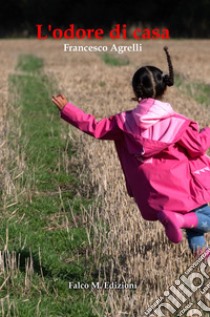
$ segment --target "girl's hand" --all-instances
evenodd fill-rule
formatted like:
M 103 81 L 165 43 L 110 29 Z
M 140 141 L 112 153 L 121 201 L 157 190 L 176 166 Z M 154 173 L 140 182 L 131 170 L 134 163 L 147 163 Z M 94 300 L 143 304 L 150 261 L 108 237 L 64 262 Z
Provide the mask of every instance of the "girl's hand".
M 56 96 L 52 96 L 52 102 L 57 106 L 59 110 L 62 110 L 64 107 L 68 102 L 65 96 L 60 94 Z

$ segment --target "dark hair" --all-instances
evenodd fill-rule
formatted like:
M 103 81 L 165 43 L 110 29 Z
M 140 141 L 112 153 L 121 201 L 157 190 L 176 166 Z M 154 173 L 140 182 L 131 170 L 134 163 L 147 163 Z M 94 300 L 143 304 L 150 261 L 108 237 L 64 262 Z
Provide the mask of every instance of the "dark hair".
M 137 99 L 142 98 L 154 98 L 161 97 L 164 93 L 167 87 L 168 86 L 172 86 L 174 83 L 174 75 L 173 68 L 170 55 L 169 55 L 167 46 L 163 48 L 166 54 L 169 71 L 169 74 L 164 74 L 159 68 L 152 66 L 145 66 L 138 69 L 135 73 L 132 79 L 132 85 L 135 95 Z

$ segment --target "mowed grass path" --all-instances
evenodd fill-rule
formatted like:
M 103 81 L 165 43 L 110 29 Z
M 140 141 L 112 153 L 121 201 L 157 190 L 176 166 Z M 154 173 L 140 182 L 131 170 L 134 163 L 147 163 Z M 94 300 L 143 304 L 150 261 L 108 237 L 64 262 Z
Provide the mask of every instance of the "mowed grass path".
M 14 126 L 8 134 L 9 144 L 13 153 L 11 159 L 7 164 L 11 174 L 18 164 L 21 171 L 13 180 L 17 197 L 8 196 L 1 218 L 0 235 L 0 248 L 1 252 L 0 265 L 0 315 L 28 317 L 36 316 L 57 317 L 61 316 L 94 317 L 93 309 L 94 297 L 90 290 L 71 290 L 67 287 L 69 282 L 82 282 L 95 281 L 90 274 L 91 258 L 87 258 L 87 250 L 89 246 L 82 211 L 83 206 L 87 206 L 92 202 L 85 197 L 78 195 L 79 184 L 76 173 L 69 162 L 71 155 L 76 155 L 66 137 L 61 137 L 62 127 L 57 108 L 51 103 L 52 84 L 43 73 L 43 61 L 35 56 L 21 56 L 17 68 L 17 72 L 10 77 L 10 86 L 11 102 L 8 121 Z

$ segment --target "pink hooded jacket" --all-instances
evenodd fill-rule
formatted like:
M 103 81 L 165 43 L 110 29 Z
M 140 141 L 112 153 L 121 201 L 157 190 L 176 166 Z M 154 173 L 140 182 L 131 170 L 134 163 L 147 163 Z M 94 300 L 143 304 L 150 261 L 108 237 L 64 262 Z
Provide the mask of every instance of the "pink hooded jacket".
M 113 140 L 115 144 L 118 155 L 125 178 L 128 194 L 134 198 L 139 208 L 144 219 L 149 220 L 157 220 L 157 212 L 161 210 L 173 211 L 184 214 L 210 201 L 210 158 L 205 153 L 210 146 L 210 128 L 206 128 L 200 131 L 197 123 L 173 111 L 172 107 L 167 103 L 149 98 L 141 101 L 135 109 L 117 114 L 108 118 L 97 121 L 93 115 L 87 114 L 69 102 L 61 112 L 61 117 L 68 122 L 86 133 L 98 139 Z

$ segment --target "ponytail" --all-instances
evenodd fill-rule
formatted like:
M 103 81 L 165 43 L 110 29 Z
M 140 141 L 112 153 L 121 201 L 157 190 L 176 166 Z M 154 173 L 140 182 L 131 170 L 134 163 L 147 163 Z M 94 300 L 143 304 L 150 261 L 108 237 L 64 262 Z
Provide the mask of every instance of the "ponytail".
M 163 79 L 167 86 L 173 86 L 174 82 L 174 73 L 171 59 L 170 55 L 168 51 L 168 47 L 165 46 L 164 49 L 167 59 L 168 67 L 169 71 L 169 75 L 167 74 L 164 75 Z

